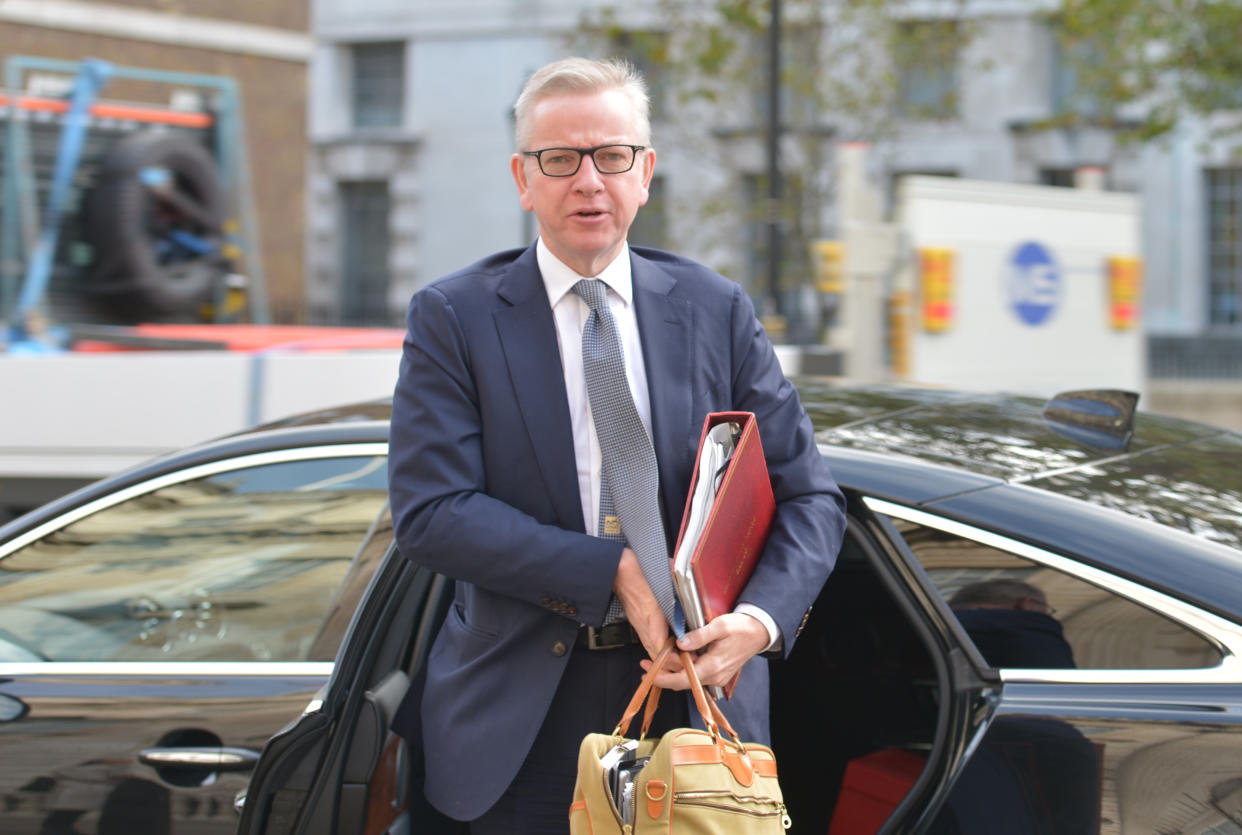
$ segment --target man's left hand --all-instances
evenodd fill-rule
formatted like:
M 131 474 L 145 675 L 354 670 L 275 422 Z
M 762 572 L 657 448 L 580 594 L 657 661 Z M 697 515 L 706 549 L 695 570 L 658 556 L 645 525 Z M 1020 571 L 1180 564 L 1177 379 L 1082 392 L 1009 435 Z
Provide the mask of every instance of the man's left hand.
M 770 641 L 767 629 L 758 619 L 743 613 L 727 613 L 718 617 L 702 628 L 688 633 L 678 642 L 678 649 L 692 653 L 703 648 L 703 653 L 694 657 L 694 665 L 702 684 L 723 686 L 732 681 L 746 661 L 766 648 Z M 672 690 L 689 690 L 689 681 L 685 671 L 665 671 L 657 676 L 654 683 L 661 688 Z M 649 669 L 652 661 L 642 661 L 643 670 Z

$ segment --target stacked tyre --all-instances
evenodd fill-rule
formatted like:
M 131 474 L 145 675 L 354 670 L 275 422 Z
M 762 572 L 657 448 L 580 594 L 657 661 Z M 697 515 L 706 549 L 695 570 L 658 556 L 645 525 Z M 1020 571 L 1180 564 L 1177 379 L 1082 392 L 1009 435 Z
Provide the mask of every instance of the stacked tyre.
M 217 300 L 232 266 L 222 254 L 225 199 L 213 158 L 201 144 L 187 136 L 169 132 L 148 131 L 132 135 L 117 145 L 102 161 L 83 208 L 84 236 L 93 253 L 83 290 L 122 321 L 182 321 L 194 319 Z

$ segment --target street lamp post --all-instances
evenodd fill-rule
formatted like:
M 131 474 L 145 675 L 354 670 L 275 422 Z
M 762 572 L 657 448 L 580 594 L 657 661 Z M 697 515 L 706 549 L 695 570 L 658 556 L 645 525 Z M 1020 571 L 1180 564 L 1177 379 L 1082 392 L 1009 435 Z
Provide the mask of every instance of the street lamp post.
M 783 191 L 780 163 L 781 101 L 780 94 L 781 0 L 771 0 L 770 15 L 768 61 L 768 122 L 766 132 L 766 152 L 768 183 L 768 193 L 766 209 L 767 243 L 768 312 L 779 320 L 783 313 L 780 292 L 781 236 L 780 213 Z

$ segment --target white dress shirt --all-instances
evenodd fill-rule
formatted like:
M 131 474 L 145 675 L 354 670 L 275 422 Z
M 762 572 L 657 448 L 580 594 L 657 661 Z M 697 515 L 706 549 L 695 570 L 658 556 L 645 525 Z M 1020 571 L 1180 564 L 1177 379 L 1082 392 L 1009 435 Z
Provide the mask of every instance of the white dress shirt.
M 572 428 L 580 497 L 586 532 L 597 535 L 602 467 L 602 455 L 591 412 L 582 359 L 581 338 L 591 308 L 571 289 L 582 277 L 554 255 L 540 237 L 536 246 L 537 261 L 554 317 Z M 634 403 L 648 436 L 652 437 L 650 400 L 643 352 L 634 307 L 630 256 L 627 246 L 595 277 L 607 284 L 609 307 L 617 325 L 623 350 L 627 378 Z M 734 611 L 749 613 L 765 625 L 770 639 L 769 649 L 775 645 L 780 636 L 774 621 L 763 609 L 741 602 Z

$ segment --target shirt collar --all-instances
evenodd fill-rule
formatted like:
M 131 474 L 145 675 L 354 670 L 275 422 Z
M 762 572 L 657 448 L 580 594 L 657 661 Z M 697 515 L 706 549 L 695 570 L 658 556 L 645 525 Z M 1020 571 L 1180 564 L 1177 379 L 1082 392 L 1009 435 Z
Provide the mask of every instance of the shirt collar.
M 537 261 L 551 306 L 555 307 L 559 302 L 583 276 L 580 275 L 554 255 L 540 237 L 536 245 Z M 627 307 L 631 304 L 633 292 L 632 285 L 631 260 L 629 256 L 628 244 L 624 244 L 619 254 L 595 278 L 602 280 L 606 285 L 621 297 Z

